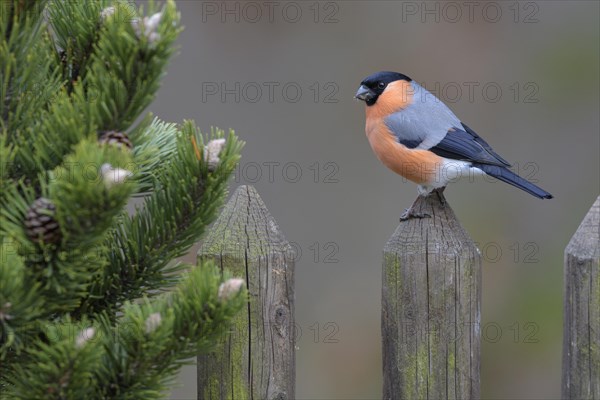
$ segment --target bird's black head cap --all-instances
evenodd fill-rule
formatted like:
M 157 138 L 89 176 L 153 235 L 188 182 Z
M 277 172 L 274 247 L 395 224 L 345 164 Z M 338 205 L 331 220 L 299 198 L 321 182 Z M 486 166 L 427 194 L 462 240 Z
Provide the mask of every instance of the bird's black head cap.
M 373 74 L 365 78 L 361 83 L 361 87 L 355 97 L 366 102 L 368 106 L 375 104 L 376 100 L 383 92 L 389 83 L 401 80 L 410 82 L 413 80 L 406 75 L 396 72 L 386 71 L 382 71 Z

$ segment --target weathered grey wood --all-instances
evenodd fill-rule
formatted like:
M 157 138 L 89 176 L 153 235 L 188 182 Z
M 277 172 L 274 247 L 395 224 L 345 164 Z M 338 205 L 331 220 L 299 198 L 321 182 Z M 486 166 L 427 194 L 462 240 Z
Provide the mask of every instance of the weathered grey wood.
M 563 348 L 562 399 L 600 399 L 600 231 L 600 195 L 594 203 L 570 241 L 565 250 L 564 334 L 563 339 Z
M 295 341 L 294 318 L 294 264 L 293 249 L 286 240 L 255 189 L 250 186 L 240 186 L 235 192 L 212 228 L 198 253 L 198 258 L 215 260 L 222 269 L 246 280 L 250 298 L 247 308 L 235 319 L 233 331 L 223 341 L 221 348 L 216 353 L 198 357 L 198 399 L 270 399 L 282 400 L 295 398 Z
M 481 256 L 476 246 L 457 220 L 455 215 L 441 193 L 433 192 L 430 196 L 418 199 L 415 206 L 418 211 L 428 214 L 431 218 L 415 219 L 401 222 L 384 248 L 382 302 L 383 371 L 383 399 L 477 399 L 480 395 Z

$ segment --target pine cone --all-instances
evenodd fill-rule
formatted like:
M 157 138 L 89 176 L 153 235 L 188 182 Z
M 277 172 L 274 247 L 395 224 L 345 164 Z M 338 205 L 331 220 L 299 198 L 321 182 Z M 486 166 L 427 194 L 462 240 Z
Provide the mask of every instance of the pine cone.
M 127 134 L 123 132 L 113 131 L 104 131 L 99 133 L 98 139 L 100 144 L 114 145 L 120 148 L 132 149 L 133 145 L 129 138 Z
M 28 237 L 34 242 L 55 243 L 59 242 L 62 236 L 59 225 L 54 216 L 56 212 L 56 207 L 50 200 L 40 197 L 34 201 L 27 211 L 24 223 Z

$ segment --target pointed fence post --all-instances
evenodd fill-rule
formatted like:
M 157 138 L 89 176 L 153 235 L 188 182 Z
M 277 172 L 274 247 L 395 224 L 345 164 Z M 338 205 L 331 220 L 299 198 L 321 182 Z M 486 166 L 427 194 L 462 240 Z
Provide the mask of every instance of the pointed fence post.
M 435 191 L 430 196 L 417 199 L 416 208 L 431 217 L 401 222 L 384 248 L 382 298 L 383 374 L 383 399 L 478 399 L 480 394 L 481 257 L 477 247 L 459 223 L 454 213 L 443 197 L 443 193 Z
M 252 186 L 239 186 L 209 232 L 198 253 L 198 259 L 212 259 L 225 271 L 245 279 L 249 293 L 248 307 L 239 314 L 234 323 L 233 331 L 223 340 L 221 348 L 215 353 L 199 356 L 197 366 L 198 388 L 198 399 L 246 399 L 293 400 L 295 396 L 294 264 L 294 252 L 265 206 L 257 191 Z
M 585 217 L 566 248 L 564 266 L 565 270 L 563 358 L 562 371 L 562 399 L 600 399 L 600 195 Z

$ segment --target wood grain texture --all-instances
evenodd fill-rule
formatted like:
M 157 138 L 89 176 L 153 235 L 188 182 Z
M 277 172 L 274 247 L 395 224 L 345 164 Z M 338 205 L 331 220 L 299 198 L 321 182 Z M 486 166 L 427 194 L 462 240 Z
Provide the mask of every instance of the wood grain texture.
M 459 223 L 450 206 L 446 203 L 442 193 L 434 191 L 430 196 L 418 198 L 415 204 L 416 211 L 428 214 L 432 218 L 412 219 L 401 222 L 384 248 L 382 302 L 383 371 L 383 399 L 477 399 L 480 395 L 481 256 L 477 247 Z
M 282 400 L 295 398 L 295 341 L 294 318 L 294 257 L 292 248 L 285 238 L 255 189 L 250 186 L 240 186 L 235 192 L 212 228 L 198 253 L 199 260 L 210 259 L 218 263 L 223 271 L 229 271 L 233 276 L 245 278 L 250 298 L 247 308 L 235 319 L 233 331 L 225 338 L 219 351 L 210 355 L 198 357 L 198 399 L 273 399 Z
M 574 234 L 565 250 L 564 334 L 563 339 L 563 348 L 562 399 L 600 399 L 600 231 L 600 196 L 599 196 Z

